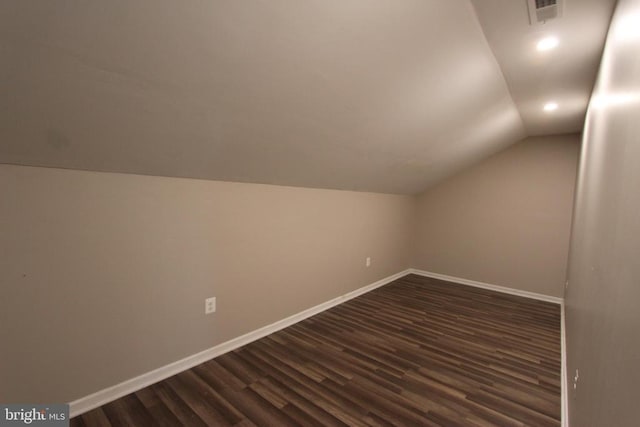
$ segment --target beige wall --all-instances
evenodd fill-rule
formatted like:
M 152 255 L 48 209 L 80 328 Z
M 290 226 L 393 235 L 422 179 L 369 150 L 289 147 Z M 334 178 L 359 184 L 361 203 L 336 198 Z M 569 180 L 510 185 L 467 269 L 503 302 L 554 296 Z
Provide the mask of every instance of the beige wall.
M 562 296 L 565 279 L 573 196 L 579 149 L 579 135 L 529 138 L 445 181 L 420 196 L 418 200 L 417 228 L 413 267 L 432 272 L 558 297 Z
M 70 401 L 131 378 L 256 329 L 410 267 L 556 296 L 560 295 L 564 278 L 572 194 L 578 148 L 578 136 L 529 139 L 446 181 L 418 198 L 380 194 L 0 165 L 0 277 L 2 288 L 0 303 L 0 401 Z M 218 313 L 204 316 L 204 298 L 218 297 Z M 372 267 L 363 265 L 366 256 L 372 257 Z
M 410 241 L 415 199 L 404 196 L 88 172 L 0 165 L 0 283 L 0 402 L 57 402 L 74 400 L 271 323 L 410 267 Z M 218 297 L 218 313 L 204 315 L 204 298 Z M 372 266 L 366 269 L 364 260 L 372 256 Z
M 573 427 L 638 426 L 638 388 L 640 384 L 640 261 L 640 76 L 638 18 L 640 14 L 640 0 L 619 0 L 609 33 L 598 80 L 586 122 L 583 155 L 581 159 L 569 264 L 569 286 L 565 295 L 566 309 L 570 422 Z M 577 369 L 580 374 L 575 391 L 572 383 Z

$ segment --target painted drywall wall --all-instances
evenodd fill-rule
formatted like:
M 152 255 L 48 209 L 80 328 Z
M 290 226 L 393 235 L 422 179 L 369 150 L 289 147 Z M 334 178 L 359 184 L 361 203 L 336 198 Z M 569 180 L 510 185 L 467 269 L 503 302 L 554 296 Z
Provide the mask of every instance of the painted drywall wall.
M 415 206 L 413 197 L 339 191 L 0 165 L 0 284 L 0 402 L 69 402 L 271 323 L 410 267 L 409 243 Z M 204 299 L 217 296 L 217 313 L 204 315 Z M 372 257 L 372 266 L 365 267 L 366 256 Z
M 378 194 L 0 165 L 0 279 L 3 298 L 0 303 L 0 401 L 71 401 L 188 356 L 410 267 L 556 296 L 564 280 L 571 203 L 578 149 L 578 136 L 528 139 L 451 179 L 418 198 Z M 218 297 L 218 313 L 204 316 L 204 298 Z M 365 267 L 365 257 L 372 257 L 372 267 Z
M 442 183 L 418 197 L 417 228 L 413 266 L 422 270 L 558 297 L 562 296 L 566 273 L 572 206 L 579 150 L 579 135 L 528 138 Z
M 640 85 L 640 0 L 620 0 L 613 18 L 596 86 L 587 116 L 576 198 L 569 264 L 569 285 L 565 295 L 568 363 L 570 425 L 575 427 L 628 426 L 638 425 L 638 396 L 640 349 L 639 331 L 640 327 L 640 262 Z M 575 390 L 572 384 L 579 369 Z

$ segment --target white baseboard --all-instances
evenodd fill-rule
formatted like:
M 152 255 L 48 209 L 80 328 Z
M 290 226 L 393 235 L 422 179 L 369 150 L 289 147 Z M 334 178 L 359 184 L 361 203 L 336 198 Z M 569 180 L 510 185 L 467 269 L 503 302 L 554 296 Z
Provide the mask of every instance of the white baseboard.
M 411 273 L 411 269 L 407 269 L 363 287 L 263 327 L 203 351 L 102 390 L 69 403 L 70 407 L 70 416 L 73 417 L 89 411 L 119 398 L 177 374 L 214 358 L 264 337 L 342 303 L 394 281 Z
M 562 427 L 569 427 L 568 398 L 568 389 L 567 366 L 566 341 L 566 328 L 565 305 L 563 301 L 561 308 L 561 423 Z
M 410 269 L 411 273 L 423 276 L 470 286 L 481 288 L 503 293 L 534 299 L 559 304 L 564 303 L 562 298 L 510 288 L 491 284 L 452 276 L 415 269 Z
M 285 328 L 328 309 L 394 281 L 409 274 L 414 274 L 495 291 L 560 304 L 564 301 L 560 298 L 553 297 L 451 276 L 414 269 L 407 269 L 363 287 L 253 331 L 200 352 L 141 375 L 81 398 L 69 403 L 70 407 L 70 416 L 74 417 L 179 373 Z M 566 411 L 566 372 L 564 322 L 564 305 L 562 311 L 562 354 L 563 384 L 562 403 L 563 427 L 568 426 L 564 424 Z

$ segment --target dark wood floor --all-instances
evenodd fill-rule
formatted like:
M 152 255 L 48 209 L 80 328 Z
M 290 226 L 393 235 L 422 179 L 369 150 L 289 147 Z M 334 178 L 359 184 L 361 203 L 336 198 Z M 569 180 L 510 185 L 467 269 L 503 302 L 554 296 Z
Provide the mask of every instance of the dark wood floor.
M 413 275 L 409 275 L 388 285 L 156 384 L 72 419 L 71 426 L 290 426 L 459 426 L 560 426 L 560 309 L 558 305 L 502 294 Z

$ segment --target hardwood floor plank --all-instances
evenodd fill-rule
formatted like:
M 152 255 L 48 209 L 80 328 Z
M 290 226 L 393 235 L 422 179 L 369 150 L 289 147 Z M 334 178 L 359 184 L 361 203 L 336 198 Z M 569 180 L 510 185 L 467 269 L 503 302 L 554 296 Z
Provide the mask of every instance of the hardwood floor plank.
M 182 399 L 168 384 L 167 380 L 150 386 L 160 400 L 180 422 L 184 426 L 190 426 L 199 427 L 206 426 L 206 424 Z
M 560 309 L 558 305 L 413 275 L 409 275 L 396 281 L 168 379 L 72 419 L 72 426 L 252 426 L 452 426 L 560 427 Z
M 146 410 L 142 404 L 133 393 L 122 398 L 103 406 L 102 408 L 112 426 L 118 426 L 133 427 L 141 425 L 153 425 L 153 418 Z
M 165 380 L 166 384 L 174 391 L 176 395 L 179 395 L 192 411 L 198 415 L 206 425 L 213 425 L 228 426 L 234 424 L 229 421 L 213 407 L 213 403 L 207 399 L 208 395 L 200 392 L 201 388 L 187 375 L 189 370 Z
M 135 393 L 135 394 L 147 410 L 152 417 L 155 425 L 163 427 L 169 427 L 181 425 L 180 421 L 162 401 L 156 394 L 151 387 L 147 387 Z
M 112 427 L 111 423 L 104 412 L 102 408 L 98 408 L 83 414 L 83 417 L 77 417 L 73 419 L 73 424 L 78 427 L 82 426 L 105 427 Z

